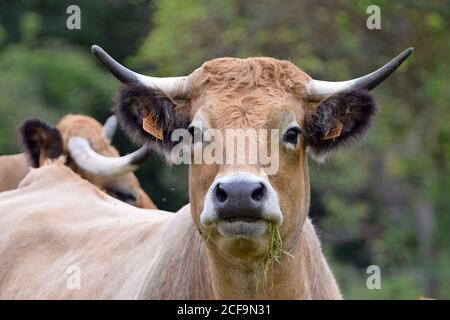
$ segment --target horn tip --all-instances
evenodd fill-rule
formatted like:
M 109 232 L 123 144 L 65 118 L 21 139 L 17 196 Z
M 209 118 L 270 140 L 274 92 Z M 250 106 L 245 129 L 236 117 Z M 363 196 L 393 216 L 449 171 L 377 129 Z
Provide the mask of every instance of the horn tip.
M 107 122 L 108 120 L 113 121 L 117 121 L 117 116 L 114 114 L 113 114 L 107 118 Z
M 91 48 L 92 55 L 93 53 L 96 57 L 98 53 L 102 51 L 103 51 L 101 47 L 97 45 L 92 45 Z
M 406 59 L 413 53 L 414 49 L 413 47 L 409 47 L 400 54 L 399 57 L 402 57 L 402 61 L 404 61 Z

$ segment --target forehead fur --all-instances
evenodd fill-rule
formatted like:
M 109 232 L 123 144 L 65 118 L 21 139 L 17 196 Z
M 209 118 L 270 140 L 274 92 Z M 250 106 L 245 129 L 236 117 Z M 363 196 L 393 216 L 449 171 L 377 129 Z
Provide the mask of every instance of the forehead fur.
M 277 113 L 280 109 L 306 103 L 303 99 L 305 85 L 311 78 L 289 61 L 263 57 L 242 59 L 232 58 L 215 59 L 207 62 L 192 75 L 193 84 L 191 89 L 192 115 L 196 113 L 200 107 L 207 113 L 212 123 L 217 127 L 256 127 L 261 126 L 265 123 L 272 113 Z
M 119 155 L 116 149 L 110 145 L 110 143 L 102 134 L 102 126 L 96 119 L 82 115 L 66 115 L 59 123 L 57 127 L 63 139 L 64 148 L 66 148 L 68 141 L 71 137 L 78 136 L 88 139 L 93 149 L 97 152 L 107 156 L 117 156 Z

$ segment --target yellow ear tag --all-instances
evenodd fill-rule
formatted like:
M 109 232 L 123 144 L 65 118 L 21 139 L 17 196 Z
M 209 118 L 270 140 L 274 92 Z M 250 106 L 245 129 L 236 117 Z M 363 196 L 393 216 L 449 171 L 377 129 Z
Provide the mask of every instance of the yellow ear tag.
M 142 128 L 147 132 L 157 139 L 159 140 L 163 140 L 163 133 L 162 129 L 158 127 L 154 118 L 153 114 L 149 115 L 143 119 Z
M 343 128 L 343 124 L 342 122 L 338 122 L 336 126 L 327 132 L 322 135 L 321 140 L 324 140 L 333 139 L 339 136 L 340 136 L 341 133 Z

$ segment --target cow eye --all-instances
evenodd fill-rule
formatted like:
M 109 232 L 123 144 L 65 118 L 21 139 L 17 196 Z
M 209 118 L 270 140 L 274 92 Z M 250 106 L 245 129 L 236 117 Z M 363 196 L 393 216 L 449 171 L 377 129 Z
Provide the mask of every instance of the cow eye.
M 193 144 L 197 143 L 198 142 L 202 142 L 203 138 L 203 134 L 202 130 L 198 127 L 193 125 L 188 126 L 188 130 L 191 136 L 191 140 Z
M 284 141 L 288 143 L 290 143 L 296 145 L 298 142 L 299 137 L 301 133 L 301 131 L 300 127 L 296 126 L 295 127 L 289 128 L 286 132 L 284 136 Z

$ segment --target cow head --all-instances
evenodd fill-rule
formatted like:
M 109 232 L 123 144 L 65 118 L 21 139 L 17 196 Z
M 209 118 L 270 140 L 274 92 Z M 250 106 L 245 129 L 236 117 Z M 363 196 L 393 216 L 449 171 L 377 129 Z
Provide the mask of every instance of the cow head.
M 187 77 L 157 78 L 140 75 L 120 65 L 100 48 L 94 45 L 93 52 L 100 60 L 124 85 L 118 96 L 117 114 L 120 122 L 129 135 L 139 142 L 150 146 L 170 158 L 171 151 L 178 146 L 172 138 L 177 129 L 184 128 L 192 135 L 191 155 L 199 145 L 206 148 L 214 140 L 203 137 L 210 134 L 211 128 L 223 134 L 222 148 L 215 152 L 226 154 L 231 151 L 226 140 L 230 138 L 224 131 L 253 129 L 256 133 L 256 146 L 270 149 L 273 144 L 279 146 L 275 149 L 278 171 L 269 173 L 262 161 L 238 163 L 190 163 L 190 202 L 193 219 L 203 237 L 211 247 L 219 247 L 213 252 L 228 260 L 253 265 L 262 259 L 272 244 L 273 228 L 277 229 L 286 250 L 297 240 L 308 212 L 310 198 L 307 153 L 320 160 L 334 150 L 353 141 L 359 140 L 365 133 L 376 110 L 375 102 L 368 90 L 372 89 L 390 75 L 410 54 L 413 49 L 408 49 L 379 70 L 360 78 L 341 82 L 316 81 L 290 62 L 267 58 L 249 58 L 245 59 L 223 58 L 208 61 Z M 275 131 L 275 135 L 261 134 L 264 130 Z M 250 142 L 245 140 L 244 145 L 249 146 Z
M 110 117 L 103 127 L 93 118 L 81 115 L 66 115 L 56 127 L 40 119 L 29 119 L 23 122 L 20 128 L 21 137 L 26 154 L 32 167 L 41 167 L 47 159 L 55 159 L 65 154 L 66 165 L 83 177 L 112 196 L 129 204 L 144 208 L 155 208 L 155 206 L 141 187 L 136 177 L 132 172 L 136 169 L 138 164 L 146 158 L 149 153 L 146 147 L 124 157 L 120 157 L 118 152 L 110 143 L 117 127 L 117 120 L 115 116 Z

